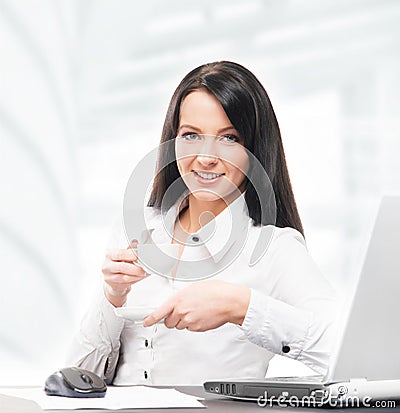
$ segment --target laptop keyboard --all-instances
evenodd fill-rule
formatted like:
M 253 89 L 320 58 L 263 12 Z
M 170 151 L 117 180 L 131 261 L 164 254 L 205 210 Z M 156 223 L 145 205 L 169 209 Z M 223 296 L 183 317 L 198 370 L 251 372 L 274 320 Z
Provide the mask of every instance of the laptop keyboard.
M 323 379 L 324 377 L 320 375 L 316 375 L 314 376 L 306 376 L 278 377 L 267 377 L 265 380 L 269 382 L 313 382 L 320 383 Z

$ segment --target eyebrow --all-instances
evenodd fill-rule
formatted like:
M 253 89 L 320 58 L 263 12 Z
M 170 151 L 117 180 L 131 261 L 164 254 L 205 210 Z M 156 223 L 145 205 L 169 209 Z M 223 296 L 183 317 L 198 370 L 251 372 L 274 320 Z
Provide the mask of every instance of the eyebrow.
M 186 124 L 182 125 L 178 128 L 178 131 L 182 130 L 180 129 L 187 127 L 185 128 L 196 130 L 194 131 L 200 132 L 201 130 L 201 129 L 192 125 Z M 218 129 L 218 133 L 222 133 L 227 131 L 230 130 L 234 130 L 236 131 L 235 127 L 232 125 L 225 127 L 219 130 Z

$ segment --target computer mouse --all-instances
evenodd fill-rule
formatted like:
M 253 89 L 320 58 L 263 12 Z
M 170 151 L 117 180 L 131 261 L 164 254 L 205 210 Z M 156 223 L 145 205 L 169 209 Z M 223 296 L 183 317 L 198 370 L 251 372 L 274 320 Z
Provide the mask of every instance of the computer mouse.
M 106 384 L 102 378 L 90 371 L 75 367 L 66 367 L 54 373 L 47 378 L 44 389 L 47 395 L 54 396 L 72 397 L 81 398 L 87 398 L 104 397 L 107 389 Z

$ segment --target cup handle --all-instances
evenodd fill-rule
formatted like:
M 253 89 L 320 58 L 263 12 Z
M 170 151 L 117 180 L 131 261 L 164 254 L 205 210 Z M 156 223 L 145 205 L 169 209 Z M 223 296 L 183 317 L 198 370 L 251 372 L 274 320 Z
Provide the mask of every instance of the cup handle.
M 131 247 L 128 249 L 134 250 L 132 251 L 136 254 L 137 258 L 136 260 L 132 262 L 133 264 L 134 265 L 142 269 L 143 269 L 143 266 L 140 264 L 137 252 L 137 247 Z
M 142 265 L 138 262 L 138 258 L 137 249 L 138 240 L 137 239 L 133 239 L 132 241 L 131 239 L 130 246 L 129 244 L 128 249 L 130 249 L 134 251 L 137 257 L 136 261 L 132 261 L 133 264 L 138 267 L 142 269 L 143 269 Z

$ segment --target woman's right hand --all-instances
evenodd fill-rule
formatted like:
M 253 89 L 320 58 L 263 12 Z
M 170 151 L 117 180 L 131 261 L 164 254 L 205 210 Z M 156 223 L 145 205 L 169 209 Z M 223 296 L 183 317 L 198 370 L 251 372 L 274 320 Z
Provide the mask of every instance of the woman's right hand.
M 104 290 L 106 297 L 110 303 L 116 307 L 121 307 L 126 302 L 127 296 L 131 289 L 131 285 L 145 278 L 148 274 L 141 268 L 133 263 L 137 260 L 137 256 L 132 248 L 133 244 L 126 249 L 114 249 L 106 251 L 106 257 L 102 268 L 102 272 L 104 277 Z

